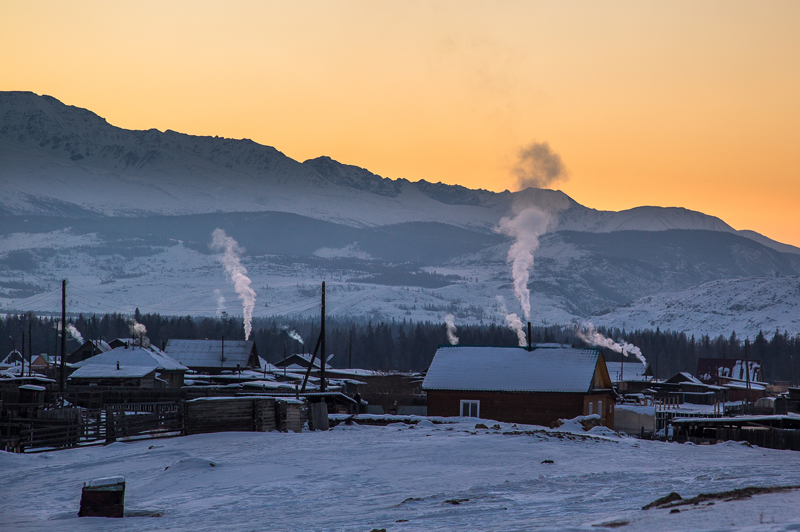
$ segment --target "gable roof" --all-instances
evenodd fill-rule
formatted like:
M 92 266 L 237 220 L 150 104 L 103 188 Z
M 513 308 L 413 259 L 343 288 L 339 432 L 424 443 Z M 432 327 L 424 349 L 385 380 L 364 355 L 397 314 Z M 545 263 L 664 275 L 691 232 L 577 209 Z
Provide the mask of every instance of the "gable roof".
M 600 350 L 595 348 L 581 349 L 567 347 L 549 348 L 537 348 L 532 351 L 519 347 L 461 346 L 443 346 L 438 349 L 423 381 L 423 390 L 502 391 L 515 392 L 586 392 L 590 390 L 600 358 Z
M 224 358 L 222 340 L 195 340 L 169 339 L 165 347 L 166 353 L 186 366 L 193 368 L 216 368 L 235 369 L 237 364 L 243 369 L 249 366 L 251 354 L 254 350 L 254 340 L 247 341 L 225 340 L 224 345 Z M 257 368 L 258 361 L 257 356 L 255 363 Z
M 122 378 L 141 377 L 155 371 L 187 371 L 188 368 L 164 353 L 156 349 L 137 347 L 119 347 L 94 356 L 72 365 L 79 368 L 69 378 L 96 378 L 100 377 L 109 378 Z

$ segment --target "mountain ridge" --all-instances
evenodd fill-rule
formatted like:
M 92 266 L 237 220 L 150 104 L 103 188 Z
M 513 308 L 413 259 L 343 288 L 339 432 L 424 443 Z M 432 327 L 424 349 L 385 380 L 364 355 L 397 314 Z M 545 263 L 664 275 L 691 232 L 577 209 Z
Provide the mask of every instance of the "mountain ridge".
M 0 92 L 0 153 L 5 161 L 0 173 L 5 192 L 0 201 L 0 211 L 9 214 L 51 214 L 54 207 L 75 213 L 93 212 L 109 216 L 139 216 L 149 214 L 197 214 L 203 212 L 251 212 L 281 210 L 360 227 L 414 221 L 434 221 L 491 231 L 500 219 L 510 213 L 514 205 L 533 205 L 559 212 L 555 230 L 588 231 L 695 229 L 734 232 L 780 251 L 800 254 L 800 248 L 778 242 L 752 231 L 737 231 L 718 218 L 679 207 L 638 207 L 617 212 L 586 208 L 559 191 L 529 188 L 518 192 L 497 192 L 454 185 L 382 177 L 358 166 L 345 164 L 324 155 L 298 163 L 275 148 L 244 139 L 188 135 L 170 130 L 127 130 L 114 126 L 92 111 L 64 104 L 55 98 L 27 92 Z

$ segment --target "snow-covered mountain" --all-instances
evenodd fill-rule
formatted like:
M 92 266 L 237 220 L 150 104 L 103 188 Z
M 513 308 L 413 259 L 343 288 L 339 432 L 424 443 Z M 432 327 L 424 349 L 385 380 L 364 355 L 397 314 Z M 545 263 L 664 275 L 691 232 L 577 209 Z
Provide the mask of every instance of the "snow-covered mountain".
M 304 312 L 313 307 L 318 280 L 329 279 L 330 311 L 362 317 L 440 320 L 444 311 L 454 312 L 462 322 L 502 321 L 495 296 L 503 294 L 510 309 L 515 305 L 505 258 L 510 242 L 495 231 L 499 220 L 521 206 L 536 205 L 554 215 L 551 232 L 543 237 L 530 285 L 535 322 L 561 323 L 593 315 L 611 319 L 649 297 L 651 310 L 676 327 L 711 327 L 705 332 L 729 334 L 725 327 L 769 323 L 761 306 L 748 307 L 746 320 L 718 321 L 700 319 L 722 302 L 702 290 L 696 294 L 699 310 L 687 321 L 669 321 L 658 307 L 704 283 L 722 282 L 732 297 L 765 278 L 800 275 L 800 250 L 749 231 L 736 231 L 718 218 L 681 208 L 641 207 L 620 212 L 600 211 L 582 206 L 559 191 L 536 189 L 499 193 L 437 183 L 383 178 L 365 169 L 321 157 L 299 163 L 273 148 L 244 140 L 192 136 L 169 131 L 132 131 L 115 127 L 88 110 L 64 105 L 54 98 L 21 92 L 0 92 L 0 304 L 7 309 L 48 310 L 58 279 L 68 278 L 74 292 L 74 310 L 95 311 L 113 310 L 213 314 L 220 306 L 215 290 L 222 290 L 229 313 L 237 313 L 236 298 L 208 246 L 211 231 L 221 226 L 247 249 L 244 258 L 259 296 L 256 315 Z

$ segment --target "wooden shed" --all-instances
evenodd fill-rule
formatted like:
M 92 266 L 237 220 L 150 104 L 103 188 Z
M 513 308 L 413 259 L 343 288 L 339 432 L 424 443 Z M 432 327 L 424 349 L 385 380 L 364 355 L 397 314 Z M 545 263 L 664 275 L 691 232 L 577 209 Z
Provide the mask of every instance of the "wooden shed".
M 582 415 L 599 414 L 603 425 L 610 428 L 614 427 L 614 407 L 615 397 L 602 352 L 597 348 L 579 349 L 567 347 L 538 347 L 531 350 L 519 347 L 461 346 L 442 346 L 437 350 L 422 386 L 427 393 L 428 415 L 477 417 L 499 421 L 549 426 L 558 419 L 570 419 Z

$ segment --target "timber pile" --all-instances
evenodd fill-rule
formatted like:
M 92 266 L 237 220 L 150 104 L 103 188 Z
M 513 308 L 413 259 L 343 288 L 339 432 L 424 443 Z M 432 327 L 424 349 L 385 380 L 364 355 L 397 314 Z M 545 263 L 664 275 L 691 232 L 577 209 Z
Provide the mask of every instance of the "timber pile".
M 186 402 L 185 419 L 185 431 L 187 435 L 216 432 L 237 431 L 257 431 L 261 432 L 279 430 L 279 423 L 277 418 L 276 399 L 272 397 L 237 397 L 235 398 L 218 398 L 210 399 L 200 398 Z M 299 420 L 299 407 L 297 416 Z
M 254 430 L 260 432 L 274 431 L 277 430 L 276 401 L 271 397 L 263 397 L 261 398 L 253 399 L 254 411 Z
M 285 432 L 293 431 L 297 433 L 302 432 L 303 425 L 306 420 L 302 412 L 305 405 L 303 401 L 299 400 L 279 399 L 277 401 L 277 409 L 278 430 Z

